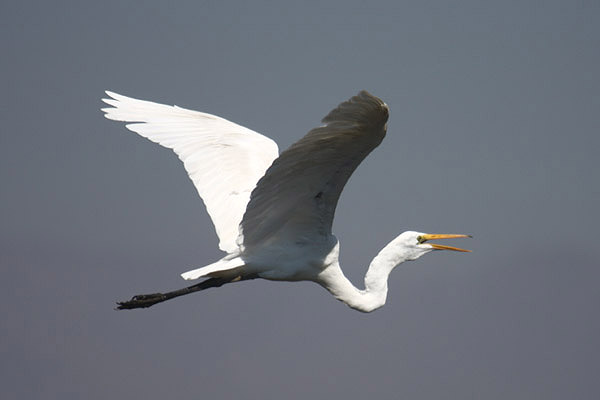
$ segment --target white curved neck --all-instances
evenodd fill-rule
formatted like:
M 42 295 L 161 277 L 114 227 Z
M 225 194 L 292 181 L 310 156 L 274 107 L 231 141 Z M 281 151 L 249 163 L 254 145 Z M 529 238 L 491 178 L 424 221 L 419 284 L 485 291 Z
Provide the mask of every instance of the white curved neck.
M 365 289 L 361 290 L 357 288 L 346 278 L 337 261 L 333 263 L 319 275 L 321 285 L 325 287 L 332 295 L 352 308 L 362 312 L 370 312 L 382 307 L 385 303 L 388 289 L 387 282 L 390 273 L 396 266 L 407 260 L 398 247 L 399 246 L 393 241 L 382 249 L 370 264 L 364 279 L 365 285 Z

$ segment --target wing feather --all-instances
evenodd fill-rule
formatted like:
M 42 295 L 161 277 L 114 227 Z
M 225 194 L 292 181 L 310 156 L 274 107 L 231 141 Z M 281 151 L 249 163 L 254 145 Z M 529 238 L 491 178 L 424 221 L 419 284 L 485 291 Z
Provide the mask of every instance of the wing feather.
M 256 132 L 222 118 L 209 114 L 190 110 L 175 106 L 170 106 L 131 98 L 107 91 L 107 95 L 112 98 L 102 100 L 113 107 L 102 109 L 108 119 L 127 122 L 126 128 L 150 140 L 173 150 L 179 157 L 206 206 L 220 240 L 219 246 L 221 250 L 231 253 L 238 249 L 236 242 L 239 232 L 239 226 L 249 200 L 251 192 L 278 154 L 278 148 L 274 141 Z
M 352 173 L 362 161 L 384 139 L 389 112 L 386 103 L 368 93 L 363 91 L 330 112 L 322 121 L 325 125 L 312 130 L 278 157 L 259 181 L 253 191 L 241 224 L 240 244 L 246 248 L 267 245 L 282 241 L 309 242 L 328 240 L 331 234 L 331 228 L 337 203 L 342 190 Z

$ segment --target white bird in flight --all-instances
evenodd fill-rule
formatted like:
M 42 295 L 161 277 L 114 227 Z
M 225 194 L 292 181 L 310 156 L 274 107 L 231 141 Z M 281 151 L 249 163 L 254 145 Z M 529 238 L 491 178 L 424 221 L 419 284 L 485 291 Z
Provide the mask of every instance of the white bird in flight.
M 172 298 L 228 283 L 258 278 L 279 281 L 311 281 L 320 284 L 337 299 L 360 312 L 370 312 L 385 305 L 388 290 L 387 279 L 393 269 L 403 262 L 414 260 L 433 250 L 469 251 L 464 249 L 427 242 L 434 239 L 471 237 L 463 234 L 432 234 L 410 231 L 400 234 L 381 250 L 370 264 L 364 279 L 364 289 L 357 288 L 346 278 L 339 264 L 339 242 L 331 231 L 335 210 L 341 191 L 352 173 L 367 155 L 380 144 L 386 133 L 389 109 L 382 100 L 364 91 L 341 104 L 322 119 L 323 126 L 313 129 L 280 155 L 274 141 L 256 132 L 214 115 L 135 99 L 107 91 L 109 98 L 102 101 L 113 107 L 102 109 L 108 119 L 127 122 L 126 128 L 152 141 L 171 149 L 177 154 L 205 204 L 219 238 L 219 248 L 228 254 L 216 262 L 181 274 L 185 280 L 206 279 L 197 284 L 175 291 L 134 296 L 130 301 L 118 302 L 118 309 L 144 308 Z

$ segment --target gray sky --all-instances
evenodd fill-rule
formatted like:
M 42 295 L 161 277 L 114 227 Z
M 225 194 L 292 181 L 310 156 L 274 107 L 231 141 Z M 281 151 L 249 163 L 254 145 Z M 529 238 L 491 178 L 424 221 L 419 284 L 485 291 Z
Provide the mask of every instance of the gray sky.
M 251 2 L 105 2 L 3 2 L 0 8 L 1 35 L 0 238 L 2 338 L 0 345 L 0 394 L 1 398 L 88 399 L 240 398 L 593 399 L 600 397 L 600 305 L 598 240 L 600 91 L 600 4 L 596 1 L 423 1 Z M 387 306 L 369 315 L 352 311 L 315 284 L 251 281 L 177 299 L 146 310 L 116 312 L 113 303 L 139 293 L 176 289 L 185 285 L 178 273 L 219 259 L 215 232 L 199 198 L 175 155 L 105 119 L 99 110 L 104 90 L 214 113 L 270 136 L 284 149 L 317 124 L 328 111 L 363 88 L 384 99 L 391 109 L 388 136 L 352 177 L 341 198 L 333 228 L 341 243 L 341 262 L 350 279 L 360 286 L 368 262 L 388 241 L 404 230 L 474 234 L 475 238 L 459 244 L 474 250 L 472 254 L 436 253 L 400 267 L 391 275 Z

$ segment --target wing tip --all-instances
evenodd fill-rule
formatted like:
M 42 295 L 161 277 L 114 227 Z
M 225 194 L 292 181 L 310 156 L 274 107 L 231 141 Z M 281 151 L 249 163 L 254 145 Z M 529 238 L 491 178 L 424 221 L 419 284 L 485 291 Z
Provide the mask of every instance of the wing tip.
M 389 117 L 389 108 L 384 101 L 365 90 L 361 90 L 358 94 L 352 97 L 348 100 L 340 104 L 322 119 L 323 123 L 327 124 L 331 122 L 344 121 L 348 121 L 359 124 L 378 124 L 385 125 Z
M 107 98 L 102 98 L 102 101 L 106 102 L 109 101 L 118 101 L 120 97 L 121 99 L 123 96 L 109 90 L 105 90 L 104 93 L 109 97 Z
M 118 108 L 119 102 L 119 101 L 118 97 L 123 97 L 116 93 L 109 90 L 105 90 L 104 93 L 109 97 L 107 98 L 101 98 L 101 101 L 112 107 L 108 107 L 102 108 L 100 110 L 105 113 L 105 117 L 109 119 L 109 114 L 113 111 Z

